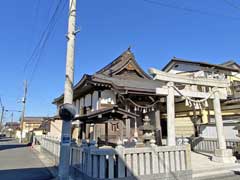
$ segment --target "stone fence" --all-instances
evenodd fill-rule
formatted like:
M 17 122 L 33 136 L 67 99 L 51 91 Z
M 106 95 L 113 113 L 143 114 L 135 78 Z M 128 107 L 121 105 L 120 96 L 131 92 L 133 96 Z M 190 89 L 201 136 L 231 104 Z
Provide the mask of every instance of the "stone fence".
M 58 165 L 60 153 L 60 139 L 56 137 L 48 136 L 45 135 L 41 136 L 35 136 L 34 138 L 34 142 L 32 143 L 36 144 L 40 144 L 41 146 L 41 150 L 47 152 L 51 157 L 55 163 L 55 165 Z
M 156 146 L 154 143 L 147 147 L 128 148 L 119 143 L 116 148 L 104 147 L 97 148 L 95 141 L 91 141 L 91 143 L 87 143 L 84 140 L 81 145 L 73 144 L 71 147 L 70 164 L 71 172 L 71 176 L 75 179 L 108 179 L 145 179 L 151 180 L 156 179 L 173 179 L 183 180 L 192 179 L 191 160 L 190 146 Z M 47 152 L 56 159 L 59 159 L 60 149 L 60 143 L 59 139 L 47 136 L 40 137 L 35 139 L 41 143 L 41 149 Z
M 85 143 L 80 146 L 71 146 L 71 159 L 72 171 L 75 176 L 80 177 L 84 179 L 114 179 L 112 178 L 137 179 L 191 179 L 192 175 L 191 168 L 191 161 L 190 146 L 171 146 L 173 147 L 151 145 L 151 147 L 131 148 L 126 148 L 119 144 L 115 149 L 109 148 L 102 149 L 95 147 L 95 144 L 86 145 Z
M 201 152 L 214 153 L 215 149 L 219 148 L 218 147 L 218 143 L 217 139 L 207 138 L 199 137 L 194 139 L 193 139 L 191 143 L 192 149 L 197 152 Z M 232 149 L 234 153 L 235 147 L 240 146 L 240 140 L 232 139 L 227 139 L 226 142 L 227 148 Z

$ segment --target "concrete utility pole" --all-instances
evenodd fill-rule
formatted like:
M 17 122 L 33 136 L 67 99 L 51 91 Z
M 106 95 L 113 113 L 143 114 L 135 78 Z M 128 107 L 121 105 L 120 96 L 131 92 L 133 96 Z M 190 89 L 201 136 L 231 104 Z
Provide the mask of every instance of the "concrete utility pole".
M 3 123 L 2 125 L 3 121 L 4 111 L 4 107 L 2 103 L 1 96 L 0 98 L 0 103 L 1 109 L 1 113 L 0 126 L 0 130 L 1 132 L 3 125 L 2 127 Z
M 10 136 L 12 139 L 13 133 L 13 111 L 11 114 L 11 127 Z
M 22 109 L 22 113 L 20 125 L 21 132 L 20 137 L 20 143 L 24 142 L 22 141 L 23 137 L 22 139 L 23 131 L 23 124 L 25 112 L 26 99 L 27 91 L 27 82 L 25 79 L 24 84 L 24 96 L 22 100 L 23 108 Z
M 76 17 L 76 0 L 69 0 L 69 10 L 68 29 L 67 39 L 68 39 L 67 45 L 66 66 L 66 75 L 64 91 L 64 104 L 72 104 L 73 102 L 73 92 L 74 70 L 74 59 L 75 43 L 76 29 L 75 31 Z M 61 140 L 60 157 L 59 163 L 58 174 L 59 179 L 64 180 L 68 179 L 69 173 L 70 150 L 71 136 L 71 121 L 68 121 L 63 119 L 62 128 Z
M 3 120 L 4 112 L 5 110 L 3 105 L 1 108 L 1 114 L 0 127 L 0 132 L 2 130 L 3 124 Z

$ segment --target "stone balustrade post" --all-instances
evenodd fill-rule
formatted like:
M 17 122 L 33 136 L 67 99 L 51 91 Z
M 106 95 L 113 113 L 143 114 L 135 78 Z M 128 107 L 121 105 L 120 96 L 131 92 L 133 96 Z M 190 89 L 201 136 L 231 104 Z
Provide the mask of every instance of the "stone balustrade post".
M 88 150 L 88 156 L 87 160 L 88 158 L 87 167 L 87 173 L 89 177 L 92 177 L 93 173 L 93 165 L 92 164 L 93 160 L 92 162 L 93 157 L 91 151 L 95 149 L 96 149 L 96 141 L 92 140 L 91 140 L 89 144 L 90 144 Z
M 125 177 L 125 169 L 124 154 L 124 149 L 123 144 L 121 140 L 118 140 L 117 145 L 117 147 L 115 149 L 117 154 L 118 160 L 117 159 L 118 178 L 122 178 Z

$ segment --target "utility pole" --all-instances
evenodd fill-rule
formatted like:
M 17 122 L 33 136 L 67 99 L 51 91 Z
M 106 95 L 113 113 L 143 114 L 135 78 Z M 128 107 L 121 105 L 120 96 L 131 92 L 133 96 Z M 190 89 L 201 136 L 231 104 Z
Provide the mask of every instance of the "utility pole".
M 0 127 L 0 132 L 2 130 L 3 124 L 3 120 L 4 112 L 5 110 L 3 105 L 1 108 L 1 114 Z
M 13 131 L 13 111 L 11 114 L 11 127 L 10 136 L 12 139 Z
M 76 29 L 75 31 L 76 17 L 76 0 L 69 0 L 69 14 L 68 25 L 67 44 L 66 65 L 66 73 L 64 91 L 64 104 L 72 104 L 73 102 L 73 93 L 74 71 L 74 59 L 75 43 Z M 69 169 L 70 155 L 71 133 L 71 121 L 67 121 L 66 119 L 63 119 L 62 126 L 61 143 L 60 152 L 60 156 L 58 172 L 58 176 L 60 180 L 67 180 L 69 177 Z
M 0 126 L 0 132 L 2 130 L 3 124 L 4 108 L 4 107 L 2 103 L 1 97 L 0 96 L 0 100 L 1 110 L 2 110 L 1 113 Z
M 24 95 L 22 101 L 22 106 L 23 104 L 22 108 L 22 112 L 20 126 L 21 131 L 20 138 L 20 143 L 24 142 L 22 141 L 23 137 L 22 139 L 23 133 L 23 124 L 25 112 L 26 99 L 27 91 L 27 82 L 25 79 L 24 84 Z

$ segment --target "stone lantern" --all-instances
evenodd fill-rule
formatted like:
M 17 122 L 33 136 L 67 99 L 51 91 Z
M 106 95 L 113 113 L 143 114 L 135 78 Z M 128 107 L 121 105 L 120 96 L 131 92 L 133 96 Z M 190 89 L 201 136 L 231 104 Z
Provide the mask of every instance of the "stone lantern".
M 155 128 L 150 124 L 150 119 L 148 115 L 145 115 L 144 119 L 143 120 L 144 124 L 142 126 L 141 125 L 139 129 L 143 131 L 143 141 L 146 146 L 150 146 L 150 142 L 153 138 L 154 140 L 154 135 L 153 135 L 154 133 L 153 132 Z

